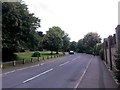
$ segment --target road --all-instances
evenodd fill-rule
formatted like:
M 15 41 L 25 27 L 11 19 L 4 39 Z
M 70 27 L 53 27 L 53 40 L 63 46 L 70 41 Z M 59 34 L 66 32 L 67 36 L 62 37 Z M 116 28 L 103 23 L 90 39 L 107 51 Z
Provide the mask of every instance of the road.
M 43 62 L 39 62 L 29 65 L 24 65 L 21 67 L 16 67 L 9 69 L 4 69 L 3 72 L 2 78 L 3 82 L 2 84 L 3 88 L 116 88 L 117 86 L 110 73 L 104 64 L 100 59 L 98 56 L 96 56 L 85 54 L 79 54 L 77 53 L 73 55 L 66 55 L 66 56 L 53 59 L 49 59 L 48 61 Z

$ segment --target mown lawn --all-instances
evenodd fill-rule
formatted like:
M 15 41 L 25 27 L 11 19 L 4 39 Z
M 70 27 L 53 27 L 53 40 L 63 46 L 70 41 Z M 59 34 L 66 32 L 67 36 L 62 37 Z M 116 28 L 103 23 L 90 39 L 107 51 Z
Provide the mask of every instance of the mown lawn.
M 37 51 L 32 51 L 34 52 L 25 52 L 15 53 L 19 58 L 20 59 L 24 59 L 22 58 L 26 59 L 33 58 L 38 58 L 36 57 L 32 57 L 33 53 Z M 49 51 L 38 51 L 36 52 L 40 52 L 41 56 L 41 57 L 46 56 L 51 56 L 51 52 Z M 53 55 L 57 54 L 55 53 L 57 52 L 53 52 Z M 59 54 L 62 54 L 62 52 L 59 52 Z
M 16 64 L 14 65 L 18 65 L 23 64 L 24 59 L 25 61 L 24 65 L 26 63 L 31 63 L 31 59 L 33 63 L 34 62 L 41 60 L 48 60 L 47 59 L 59 57 L 60 54 L 64 54 L 61 52 L 60 51 L 58 56 L 58 54 L 55 53 L 57 52 L 53 52 L 52 58 L 51 56 L 51 52 L 49 51 L 36 51 L 39 52 L 40 52 L 41 56 L 42 57 L 37 58 L 39 57 L 32 57 L 32 56 L 35 51 L 33 52 L 25 52 L 15 53 L 18 57 L 17 61 L 15 62 Z M 13 61 L 10 62 L 4 63 L 3 64 L 3 68 L 8 68 L 12 66 L 13 66 Z M 45 59 L 43 59 L 43 58 L 44 58 Z

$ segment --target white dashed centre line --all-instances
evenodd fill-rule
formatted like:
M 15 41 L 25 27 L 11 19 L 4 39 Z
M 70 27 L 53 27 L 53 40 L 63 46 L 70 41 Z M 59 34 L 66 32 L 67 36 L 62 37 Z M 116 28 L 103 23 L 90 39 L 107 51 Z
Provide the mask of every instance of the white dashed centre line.
M 60 66 L 62 66 L 70 62 L 68 61 L 64 63 L 59 65 Z
M 39 65 L 44 65 L 46 63 L 42 63 Z
M 53 69 L 54 68 L 50 69 L 39 74 L 35 76 L 24 81 L 21 83 L 25 83 L 34 79 L 40 76 L 49 72 L 53 70 Z
M 70 61 L 73 61 L 81 57 L 78 57 L 72 60 Z

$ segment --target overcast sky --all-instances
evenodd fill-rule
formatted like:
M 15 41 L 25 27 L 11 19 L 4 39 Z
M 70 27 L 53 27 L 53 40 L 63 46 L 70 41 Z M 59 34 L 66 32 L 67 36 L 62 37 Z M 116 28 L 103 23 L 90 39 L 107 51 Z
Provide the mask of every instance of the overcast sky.
M 58 26 L 67 33 L 68 33 L 71 39 L 71 41 L 77 41 L 82 38 L 85 37 L 83 36 L 89 32 L 96 32 L 103 38 L 109 37 L 107 36 L 115 33 L 115 27 L 117 26 L 118 22 L 118 1 L 120 0 L 23 0 L 28 6 L 30 12 L 35 13 L 35 16 L 39 17 L 41 20 L 41 28 L 37 29 L 44 32 L 45 33 L 50 27 L 54 26 Z

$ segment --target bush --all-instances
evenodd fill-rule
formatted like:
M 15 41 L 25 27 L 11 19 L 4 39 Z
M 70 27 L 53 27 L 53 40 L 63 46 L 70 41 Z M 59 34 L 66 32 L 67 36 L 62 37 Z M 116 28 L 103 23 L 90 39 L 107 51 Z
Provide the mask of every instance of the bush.
M 40 57 L 40 52 L 34 52 L 32 56 L 33 57 Z
M 104 49 L 102 47 L 99 52 L 99 54 L 102 60 L 104 60 Z
M 116 78 L 118 83 L 120 83 L 120 71 L 116 71 L 115 74 L 115 78 Z
M 6 48 L 2 48 L 2 62 L 7 62 L 15 60 L 18 60 L 19 58 L 15 53 L 14 55 L 14 51 L 10 49 Z
M 115 72 L 115 78 L 118 80 L 116 81 L 120 83 L 120 47 L 119 47 L 116 55 L 115 56 L 116 59 L 115 60 L 116 67 L 118 71 Z
M 12 56 L 13 54 L 13 60 L 18 60 L 19 59 L 18 55 L 17 55 L 13 53 Z

